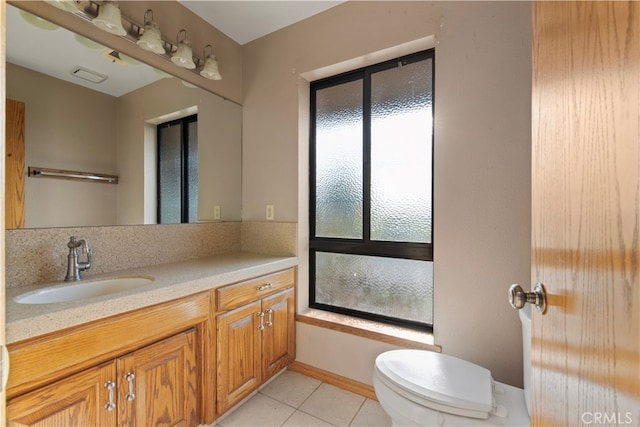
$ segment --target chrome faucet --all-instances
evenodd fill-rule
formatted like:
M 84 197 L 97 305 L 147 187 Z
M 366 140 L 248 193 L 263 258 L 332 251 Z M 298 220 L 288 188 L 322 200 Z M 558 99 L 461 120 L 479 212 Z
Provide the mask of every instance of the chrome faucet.
M 81 280 L 81 272 L 87 270 L 91 267 L 92 258 L 93 254 L 87 243 L 84 239 L 78 240 L 72 235 L 67 245 L 69 249 L 67 271 L 66 276 L 64 280 L 65 282 Z M 81 247 L 87 258 L 86 262 L 78 262 L 78 254 L 77 249 Z

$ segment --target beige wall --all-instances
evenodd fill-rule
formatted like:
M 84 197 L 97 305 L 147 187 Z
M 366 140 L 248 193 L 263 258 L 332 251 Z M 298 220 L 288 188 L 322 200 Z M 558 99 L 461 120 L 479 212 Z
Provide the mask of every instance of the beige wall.
M 7 98 L 24 102 L 26 111 L 25 128 L 25 166 L 31 166 L 117 175 L 116 140 L 116 98 L 57 79 L 11 64 L 7 64 Z M 25 185 L 25 227 L 77 226 L 115 224 L 116 210 L 117 185 L 81 182 L 44 178 L 27 178 Z
M 455 3 L 444 17 L 440 48 L 436 54 L 436 111 L 435 234 L 436 238 L 435 273 L 435 338 L 445 352 L 464 357 L 491 369 L 496 379 L 520 386 L 522 377 L 521 332 L 518 315 L 507 303 L 507 289 L 513 283 L 520 283 L 528 290 L 530 277 L 531 225 L 531 8 L 529 2 L 499 2 L 492 5 Z
M 507 304 L 506 291 L 512 282 L 527 284 L 529 276 L 530 242 L 530 137 L 531 21 L 530 4 L 523 2 L 367 2 L 353 1 L 245 45 L 243 91 L 243 220 L 264 220 L 265 204 L 274 204 L 277 221 L 299 221 L 300 288 L 298 310 L 307 306 L 306 184 L 307 169 L 308 83 L 300 76 L 323 75 L 328 67 L 339 70 L 342 62 L 358 58 L 368 64 L 373 56 L 392 58 L 396 46 L 433 36 L 436 44 L 434 225 L 435 247 L 435 298 L 434 325 L 435 341 L 448 353 L 488 367 L 498 381 L 522 385 L 521 333 L 517 315 Z M 332 331 L 298 324 L 298 360 L 370 384 L 374 357 L 388 346 Z

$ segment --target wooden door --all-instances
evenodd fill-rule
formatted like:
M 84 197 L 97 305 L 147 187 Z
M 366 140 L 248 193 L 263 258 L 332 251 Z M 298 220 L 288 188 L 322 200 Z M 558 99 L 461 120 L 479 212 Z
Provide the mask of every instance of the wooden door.
M 532 281 L 544 283 L 548 291 L 549 306 L 545 315 L 533 314 L 531 424 L 540 426 L 568 425 L 640 425 L 640 107 L 640 2 L 552 2 L 534 1 L 533 6 L 533 24 Z
M 24 228 L 25 224 L 25 104 L 21 102 L 7 99 L 5 113 L 6 126 L 5 165 L 5 225 L 6 229 Z
M 109 401 L 109 391 L 105 386 L 109 380 L 115 384 L 116 378 L 115 362 L 92 368 L 65 379 L 15 398 L 7 402 L 7 426 L 100 426 L 116 426 L 117 407 L 109 411 L 105 406 Z M 116 389 L 112 389 L 112 394 L 114 403 L 116 398 Z
M 218 413 L 223 413 L 259 386 L 262 380 L 261 369 L 261 334 L 259 328 L 261 321 L 258 315 L 261 311 L 261 302 L 257 301 L 217 316 L 217 358 L 218 362 L 217 373 L 217 405 Z
M 262 350 L 263 376 L 263 382 L 287 366 L 295 358 L 295 334 L 294 329 L 295 325 L 294 312 L 294 294 L 293 287 L 263 299 L 262 309 L 265 314 L 265 328 L 263 331 Z
M 195 426 L 200 424 L 197 411 L 199 391 L 196 358 L 196 330 L 190 330 L 136 351 L 129 355 L 118 359 L 118 383 L 119 425 L 124 426 Z

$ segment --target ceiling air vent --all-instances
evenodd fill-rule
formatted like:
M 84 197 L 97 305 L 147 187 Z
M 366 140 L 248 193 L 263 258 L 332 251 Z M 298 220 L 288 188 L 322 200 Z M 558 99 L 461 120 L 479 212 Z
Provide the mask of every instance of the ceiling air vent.
M 74 76 L 79 78 L 85 80 L 98 84 L 106 80 L 108 76 L 89 69 L 85 68 L 81 66 L 76 66 L 69 72 Z

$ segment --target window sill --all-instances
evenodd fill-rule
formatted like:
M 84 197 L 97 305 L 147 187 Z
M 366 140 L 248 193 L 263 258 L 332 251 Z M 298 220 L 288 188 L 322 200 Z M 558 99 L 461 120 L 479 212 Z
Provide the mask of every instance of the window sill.
M 340 314 L 309 308 L 305 312 L 296 315 L 297 321 L 315 326 L 326 328 L 394 345 L 405 348 L 421 349 L 433 351 L 437 352 L 441 352 L 441 346 L 435 344 L 433 334 L 429 332 L 423 332 L 403 327 L 384 324 L 377 322 Z

